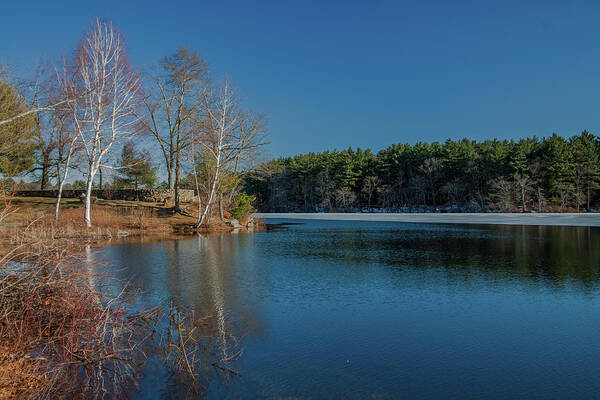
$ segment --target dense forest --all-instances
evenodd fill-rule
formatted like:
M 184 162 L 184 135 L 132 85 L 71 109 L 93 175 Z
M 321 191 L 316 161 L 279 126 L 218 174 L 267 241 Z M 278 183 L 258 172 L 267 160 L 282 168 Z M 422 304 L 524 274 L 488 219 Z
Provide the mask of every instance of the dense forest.
M 599 205 L 600 163 L 600 142 L 595 135 L 585 131 L 568 139 L 556 134 L 543 139 L 529 138 L 518 140 L 488 140 L 480 142 L 464 139 L 457 141 L 392 145 L 375 154 L 369 150 L 353 149 L 312 153 L 277 159 L 262 164 L 244 176 L 245 192 L 256 196 L 256 207 L 262 212 L 321 212 L 384 211 L 393 212 L 414 211 L 465 212 L 506 211 L 544 212 L 555 211 L 592 211 Z

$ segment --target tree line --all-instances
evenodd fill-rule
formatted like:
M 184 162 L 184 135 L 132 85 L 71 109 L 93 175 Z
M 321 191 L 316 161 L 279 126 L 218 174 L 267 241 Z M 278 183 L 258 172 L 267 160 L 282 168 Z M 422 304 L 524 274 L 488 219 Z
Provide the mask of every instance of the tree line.
M 594 135 L 585 131 L 568 139 L 556 134 L 540 139 L 535 137 L 518 140 L 448 140 L 443 143 L 394 144 L 374 154 L 371 150 L 352 149 L 305 154 L 280 158 L 261 164 L 244 175 L 244 185 L 246 192 L 256 196 L 258 209 L 267 212 L 324 212 L 384 209 L 393 212 L 419 209 L 423 211 L 538 211 L 589 211 L 599 206 L 600 168 L 600 140 Z
M 222 210 L 240 202 L 239 173 L 250 166 L 260 148 L 265 144 L 266 117 L 242 108 L 238 96 L 228 81 L 214 82 L 210 75 L 207 62 L 196 52 L 180 47 L 174 53 L 164 57 L 151 70 L 139 72 L 130 64 L 122 35 L 111 23 L 97 19 L 84 34 L 72 55 L 57 63 L 41 66 L 33 79 L 14 82 L 6 74 L 0 74 L 0 173 L 6 178 L 28 175 L 43 189 L 57 188 L 56 215 L 58 219 L 62 191 L 75 174 L 80 181 L 74 183 L 85 187 L 84 218 L 87 226 L 91 227 L 91 189 L 97 187 L 135 188 L 157 186 L 160 170 L 167 179 L 160 185 L 174 191 L 174 212 L 181 212 L 179 189 L 187 184 L 195 189 L 198 196 L 198 226 L 207 223 L 217 206 Z

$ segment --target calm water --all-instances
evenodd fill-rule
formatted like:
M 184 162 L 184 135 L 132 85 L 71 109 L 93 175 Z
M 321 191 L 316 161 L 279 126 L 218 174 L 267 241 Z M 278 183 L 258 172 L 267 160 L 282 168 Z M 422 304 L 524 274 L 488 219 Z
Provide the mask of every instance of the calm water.
M 221 330 L 243 339 L 244 353 L 234 366 L 243 376 L 226 387 L 214 381 L 207 394 L 209 398 L 396 398 L 443 399 L 494 398 L 595 398 L 600 392 L 600 228 L 432 225 L 331 221 L 310 221 L 278 230 L 253 234 L 214 235 L 176 241 L 120 245 L 101 250 L 103 259 L 125 267 L 116 272 L 120 278 L 132 279 L 144 292 L 139 300 L 148 303 L 170 299 L 187 304 L 199 312 L 223 316 Z M 143 398 L 169 398 L 160 376 L 143 380 Z

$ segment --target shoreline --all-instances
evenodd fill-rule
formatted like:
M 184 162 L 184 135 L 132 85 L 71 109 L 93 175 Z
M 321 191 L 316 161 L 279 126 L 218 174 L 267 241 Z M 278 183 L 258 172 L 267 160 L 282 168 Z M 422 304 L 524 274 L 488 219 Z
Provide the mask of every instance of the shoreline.
M 243 230 L 260 231 L 262 223 L 258 221 L 250 228 L 244 225 L 234 226 L 226 221 L 222 221 L 216 218 L 207 226 L 196 228 L 192 227 L 197 218 L 192 211 L 183 207 L 185 214 L 173 212 L 172 207 L 155 203 L 143 202 L 99 200 L 92 205 L 92 228 L 86 228 L 83 219 L 83 208 L 79 199 L 63 199 L 61 203 L 61 214 L 58 223 L 54 221 L 54 209 L 55 199 L 43 197 L 12 197 L 4 201 L 10 201 L 11 209 L 6 218 L 0 226 L 0 235 L 7 241 L 22 229 L 35 230 L 38 237 L 48 237 L 54 239 L 79 240 L 97 247 L 102 247 L 120 243 L 158 241 L 192 237 L 197 234 L 221 234 Z
M 435 224 L 477 224 L 510 225 L 553 226 L 567 226 L 600 227 L 600 213 L 539 213 L 535 214 L 527 213 L 460 213 L 452 214 L 430 213 L 254 213 L 254 217 L 269 219 L 289 219 L 355 221 L 386 222 L 424 223 Z

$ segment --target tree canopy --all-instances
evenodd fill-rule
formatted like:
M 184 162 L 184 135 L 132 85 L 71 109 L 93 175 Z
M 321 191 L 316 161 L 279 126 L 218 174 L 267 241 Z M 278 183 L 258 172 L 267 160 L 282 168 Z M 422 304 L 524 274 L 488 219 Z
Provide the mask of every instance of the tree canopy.
M 262 211 L 340 211 L 359 208 L 384 208 L 392 211 L 407 207 L 425 207 L 436 208 L 459 207 L 466 210 L 478 211 L 501 209 L 505 211 L 559 209 L 599 206 L 598 188 L 600 181 L 600 142 L 595 135 L 586 131 L 569 139 L 555 134 L 541 140 L 535 137 L 518 140 L 487 140 L 479 142 L 467 139 L 449 140 L 443 143 L 394 144 L 375 154 L 369 150 L 353 149 L 306 154 L 276 159 L 262 164 L 254 171 L 244 174 L 245 191 L 257 198 L 257 207 Z
M 13 176 L 32 168 L 35 160 L 34 155 L 36 147 L 35 142 L 36 132 L 37 126 L 35 118 L 35 114 L 30 114 L 14 120 L 6 124 L 0 125 L 0 173 L 6 176 Z M 26 102 L 13 85 L 0 81 L 0 120 L 7 119 L 27 111 L 28 107 Z

